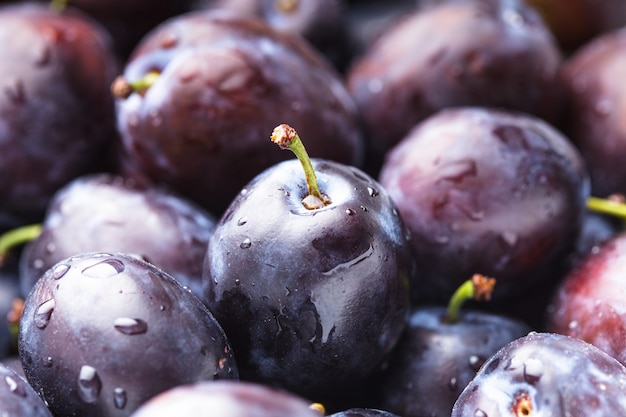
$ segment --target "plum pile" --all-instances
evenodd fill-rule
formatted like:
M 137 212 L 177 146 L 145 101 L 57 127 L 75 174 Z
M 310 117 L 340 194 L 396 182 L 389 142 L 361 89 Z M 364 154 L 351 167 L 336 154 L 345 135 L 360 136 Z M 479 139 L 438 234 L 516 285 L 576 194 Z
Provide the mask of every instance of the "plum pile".
M 65 417 L 139 417 L 220 415 L 226 417 L 456 417 L 617 416 L 626 414 L 626 331 L 623 270 L 626 266 L 626 125 L 622 118 L 626 101 L 626 7 L 623 0 L 109 0 L 0 0 L 0 316 L 0 383 L 0 414 Z

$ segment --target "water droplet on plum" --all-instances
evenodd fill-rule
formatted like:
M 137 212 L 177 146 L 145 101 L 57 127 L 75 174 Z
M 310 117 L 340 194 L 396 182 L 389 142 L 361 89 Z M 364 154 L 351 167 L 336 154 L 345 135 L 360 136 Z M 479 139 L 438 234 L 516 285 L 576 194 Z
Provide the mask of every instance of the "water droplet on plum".
M 250 239 L 248 238 L 247 238 L 243 240 L 240 245 L 240 248 L 245 249 L 250 248 L 252 244 Z
M 238 219 L 237 224 L 238 226 L 242 226 L 246 224 L 248 220 L 247 221 L 247 216 L 246 218 L 245 216 Z
M 5 377 L 5 381 L 9 387 L 9 391 L 14 394 L 15 394 L 21 397 L 26 397 L 27 393 L 24 386 L 19 381 L 12 377 L 8 375 L 6 376 Z
M 524 378 L 528 383 L 533 384 L 537 383 L 540 379 L 543 374 L 543 364 L 540 360 L 536 359 L 528 359 L 524 364 L 524 371 L 523 369 Z
M 147 332 L 148 326 L 146 322 L 140 319 L 126 318 L 117 318 L 114 322 L 115 329 L 124 334 L 129 335 L 142 334 Z
M 126 391 L 122 388 L 118 388 L 120 387 L 114 389 L 113 394 L 114 404 L 117 409 L 124 409 L 126 405 L 127 401 L 127 396 Z
M 97 400 L 101 389 L 101 382 L 96 370 L 92 367 L 88 365 L 83 365 L 80 370 L 78 378 L 79 395 L 82 400 L 87 403 L 92 403 Z
M 34 322 L 36 326 L 40 329 L 46 328 L 51 318 L 52 313 L 55 307 L 55 303 L 54 299 L 50 299 L 40 304 L 35 313 L 34 318 Z
M 69 265 L 65 264 L 59 264 L 54 267 L 52 271 L 52 275 L 53 279 L 57 280 L 63 277 L 67 272 L 70 268 Z
M 121 261 L 113 259 L 108 259 L 85 268 L 82 272 L 83 275 L 94 278 L 108 278 L 116 275 L 123 272 L 125 268 L 124 264 Z

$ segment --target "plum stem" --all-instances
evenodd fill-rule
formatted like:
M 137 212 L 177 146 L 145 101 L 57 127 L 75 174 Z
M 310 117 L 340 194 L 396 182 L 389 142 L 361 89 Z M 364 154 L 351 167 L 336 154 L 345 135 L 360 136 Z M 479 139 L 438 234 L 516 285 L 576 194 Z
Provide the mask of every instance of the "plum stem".
M 118 76 L 113 82 L 111 86 L 111 92 L 115 98 L 127 99 L 132 93 L 137 93 L 143 96 L 147 90 L 154 84 L 160 75 L 159 71 L 150 71 L 138 80 L 131 82 L 127 80 L 122 76 Z
M 587 208 L 592 211 L 613 216 L 618 217 L 622 219 L 626 219 L 626 204 L 622 201 L 624 197 L 616 196 L 611 196 L 607 198 L 602 198 L 590 196 L 587 200 Z
M 21 226 L 3 233 L 0 237 L 0 266 L 4 263 L 5 258 L 12 249 L 18 246 L 36 239 L 41 233 L 42 228 L 41 224 L 32 224 L 30 225 Z
M 69 0 L 51 0 L 50 3 L 50 7 L 53 11 L 60 12 L 64 11 L 67 7 L 69 2 Z
M 320 416 L 325 416 L 326 414 L 326 410 L 323 404 L 317 402 L 315 403 L 311 403 L 309 406 L 309 408 L 316 412 L 320 414 Z
M 298 5 L 298 0 L 276 0 L 275 5 L 276 10 L 277 10 L 283 13 L 289 13 L 293 12 L 297 9 Z
M 302 201 L 304 206 L 310 210 L 321 208 L 331 203 L 330 199 L 320 191 L 315 171 L 310 158 L 296 130 L 287 124 L 282 124 L 273 129 L 271 140 L 281 148 L 291 150 L 299 160 L 303 168 L 308 189 L 308 195 Z
M 471 279 L 467 280 L 459 286 L 452 296 L 449 302 L 445 318 L 445 322 L 450 323 L 458 322 L 460 310 L 463 304 L 468 300 L 472 299 L 476 301 L 489 301 L 495 285 L 495 279 L 479 274 L 474 274 Z

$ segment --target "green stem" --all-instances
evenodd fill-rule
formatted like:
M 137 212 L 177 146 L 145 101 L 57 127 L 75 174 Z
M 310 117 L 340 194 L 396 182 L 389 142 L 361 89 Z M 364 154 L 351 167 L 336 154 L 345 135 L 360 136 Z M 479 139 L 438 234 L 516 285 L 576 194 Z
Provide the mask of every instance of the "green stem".
M 460 285 L 452 296 L 449 302 L 445 318 L 445 322 L 450 323 L 458 322 L 460 310 L 463 304 L 468 300 L 473 299 L 477 301 L 488 301 L 491 297 L 495 283 L 495 279 L 479 274 L 474 274 L 471 278 Z
M 22 226 L 8 231 L 1 235 L 0 236 L 0 265 L 2 264 L 5 258 L 10 251 L 12 249 L 18 246 L 29 242 L 35 239 L 40 235 L 42 228 L 41 224 L 34 224 L 30 225 Z
M 160 75 L 159 71 L 150 71 L 141 78 L 133 82 L 128 81 L 122 76 L 118 76 L 113 82 L 111 86 L 111 91 L 114 97 L 119 98 L 128 98 L 133 92 L 142 95 L 156 82 Z
M 599 213 L 606 214 L 621 218 L 626 220 L 626 204 L 614 200 L 595 197 L 589 197 L 587 200 L 587 207 L 588 209 Z
M 50 4 L 50 8 L 56 12 L 60 12 L 64 11 L 67 7 L 69 2 L 69 0 L 51 0 Z
M 303 199 L 303 203 L 307 209 L 314 209 L 323 207 L 330 204 L 330 199 L 321 193 L 314 168 L 313 168 L 311 160 L 297 132 L 290 126 L 286 124 L 281 124 L 274 129 L 272 133 L 271 140 L 282 149 L 288 149 L 292 151 L 299 160 L 303 168 L 308 189 L 308 196 Z

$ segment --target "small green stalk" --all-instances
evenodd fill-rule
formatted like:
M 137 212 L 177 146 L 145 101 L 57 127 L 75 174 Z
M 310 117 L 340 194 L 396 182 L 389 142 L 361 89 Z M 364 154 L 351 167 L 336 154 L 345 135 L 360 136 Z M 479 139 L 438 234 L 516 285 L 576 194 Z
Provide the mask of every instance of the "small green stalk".
M 138 80 L 131 82 L 127 81 L 123 76 L 118 76 L 113 82 L 111 86 L 111 92 L 115 98 L 128 98 L 133 93 L 137 93 L 143 96 L 147 90 L 156 82 L 160 75 L 159 71 L 150 71 Z
M 587 207 L 589 210 L 622 218 L 622 219 L 626 219 L 626 205 L 622 202 L 618 201 L 608 198 L 607 199 L 595 197 L 589 197 L 587 200 Z
M 455 292 L 452 296 L 449 302 L 446 315 L 444 319 L 445 323 L 453 323 L 458 322 L 460 310 L 462 306 L 467 300 L 484 301 L 490 300 L 495 284 L 495 279 L 479 274 L 474 274 L 471 279 L 464 282 Z
M 294 128 L 286 124 L 281 124 L 274 129 L 270 139 L 282 149 L 287 149 L 292 151 L 301 163 L 305 173 L 305 177 L 308 189 L 308 194 L 302 201 L 306 208 L 310 210 L 321 208 L 331 203 L 330 199 L 320 191 L 316 175 L 309 156 L 299 136 Z
M 63 12 L 67 8 L 69 1 L 70 0 L 51 0 L 50 5 L 50 7 L 53 11 L 58 12 Z
M 42 228 L 41 224 L 33 224 L 31 225 L 22 226 L 8 231 L 1 235 L 0 236 L 0 265 L 4 264 L 4 260 L 10 251 L 17 246 L 27 243 L 37 238 L 41 233 Z

